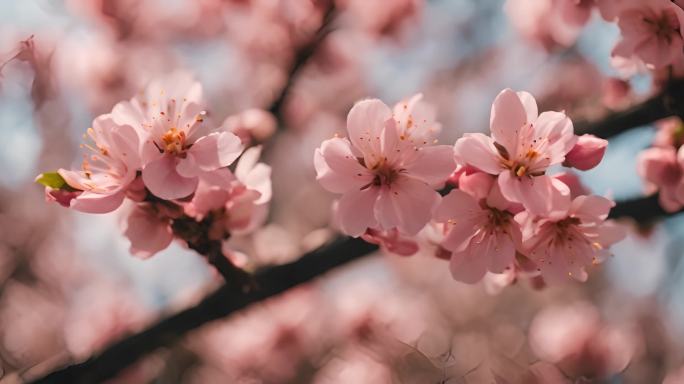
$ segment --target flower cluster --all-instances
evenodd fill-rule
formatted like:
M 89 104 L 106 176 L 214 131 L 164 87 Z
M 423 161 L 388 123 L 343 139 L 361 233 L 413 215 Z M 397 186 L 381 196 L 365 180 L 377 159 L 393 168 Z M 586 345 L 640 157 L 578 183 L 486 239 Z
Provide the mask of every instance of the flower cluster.
M 613 66 L 627 77 L 641 71 L 651 71 L 655 76 L 656 84 L 673 76 L 684 77 L 684 7 L 683 2 L 668 0 L 537 0 L 531 1 L 507 0 L 505 8 L 513 26 L 525 37 L 542 45 L 549 50 L 557 46 L 567 47 L 573 44 L 590 17 L 592 11 L 595 7 L 605 21 L 616 23 L 620 30 L 621 35 L 611 54 Z
M 586 267 L 601 262 L 608 254 L 608 247 L 625 236 L 622 229 L 605 220 L 614 202 L 604 197 L 588 195 L 575 178 L 566 173 L 551 176 L 547 173 L 551 167 L 563 165 L 586 171 L 598 165 L 604 154 L 608 142 L 590 135 L 575 136 L 571 120 L 562 112 L 538 112 L 535 99 L 528 93 L 506 89 L 499 94 L 493 103 L 490 122 L 491 136 L 478 133 L 466 134 L 452 146 L 434 145 L 434 136 L 439 130 L 434 111 L 418 97 L 398 104 L 393 111 L 379 100 L 363 100 L 350 110 L 347 122 L 348 138 L 337 137 L 324 141 L 316 151 L 314 159 L 318 180 L 329 191 L 342 194 L 335 211 L 335 220 L 342 231 L 351 236 L 360 236 L 393 252 L 406 255 L 417 252 L 418 246 L 414 236 L 422 230 L 439 232 L 437 256 L 450 260 L 451 273 L 456 280 L 475 284 L 487 274 L 532 269 L 546 280 L 575 279 L 583 281 L 587 278 Z M 448 185 L 455 187 L 442 198 L 437 189 Z
M 220 240 L 228 238 L 231 233 L 251 231 L 264 221 L 271 195 L 270 167 L 258 162 L 260 147 L 246 148 L 239 137 L 224 129 L 213 130 L 206 119 L 201 85 L 185 73 L 177 73 L 169 77 L 151 83 L 144 91 L 132 99 L 116 104 L 110 113 L 96 117 L 84 138 L 88 141 L 81 146 L 89 151 L 84 157 L 80 170 L 59 169 L 56 173 L 41 174 L 36 180 L 46 186 L 46 197 L 63 205 L 85 213 L 109 213 L 120 207 L 126 198 L 135 203 L 126 221 L 125 233 L 131 242 L 131 252 L 138 257 L 148 257 L 168 246 L 174 237 L 172 223 L 179 219 L 201 221 L 211 217 L 210 239 Z M 228 167 L 240 158 L 233 170 Z

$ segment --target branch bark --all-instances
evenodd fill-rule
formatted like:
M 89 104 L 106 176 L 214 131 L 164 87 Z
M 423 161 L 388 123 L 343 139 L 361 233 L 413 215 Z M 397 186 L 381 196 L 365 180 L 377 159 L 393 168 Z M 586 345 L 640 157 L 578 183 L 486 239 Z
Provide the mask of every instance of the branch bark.
M 683 212 L 684 210 L 669 212 L 663 209 L 659 203 L 659 198 L 658 194 L 654 194 L 654 195 L 623 201 L 617 204 L 610 212 L 609 217 L 615 219 L 628 217 L 633 219 L 640 224 L 649 224 L 656 220 L 676 215 Z
M 34 381 L 36 384 L 55 383 L 90 384 L 100 382 L 113 377 L 118 373 L 144 356 L 163 346 L 169 345 L 177 341 L 190 331 L 214 320 L 225 317 L 250 305 L 274 296 L 296 286 L 310 281 L 337 267 L 361 258 L 377 250 L 377 246 L 365 242 L 359 239 L 341 238 L 324 247 L 304 255 L 296 261 L 288 264 L 268 268 L 254 274 L 255 289 L 243 293 L 226 284 L 208 296 L 197 305 L 167 318 L 140 333 L 131 336 L 112 345 L 100 354 L 84 362 L 63 368 Z
M 271 104 L 268 110 L 279 120 L 279 127 L 283 127 L 282 120 L 282 114 L 279 112 L 286 100 L 286 99 L 300 72 L 313 56 L 325 38 L 331 32 L 331 25 L 336 13 L 336 9 L 332 0 L 327 0 L 327 4 L 321 25 L 309 42 L 299 49 L 297 52 L 287 77 L 287 81 L 277 98 Z
M 628 130 L 642 126 L 672 116 L 684 116 L 684 79 L 679 79 L 670 82 L 660 93 L 647 100 L 624 111 L 613 113 L 598 121 L 594 122 L 577 122 L 575 125 L 576 133 L 581 134 L 588 133 L 606 139 Z

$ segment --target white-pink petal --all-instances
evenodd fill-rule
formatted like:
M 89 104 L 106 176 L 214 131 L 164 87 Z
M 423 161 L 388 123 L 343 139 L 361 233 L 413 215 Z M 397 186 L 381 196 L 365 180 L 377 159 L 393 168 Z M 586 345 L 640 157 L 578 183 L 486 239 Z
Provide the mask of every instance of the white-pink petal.
M 482 171 L 493 175 L 497 175 L 505 169 L 501 163 L 501 158 L 495 146 L 492 138 L 480 133 L 469 133 L 457 140 L 454 146 L 454 151 L 457 158 L 461 159 L 470 165 Z
M 374 207 L 378 199 L 379 189 L 370 187 L 363 190 L 353 189 L 343 195 L 340 199 L 336 211 L 337 221 L 342 231 L 346 234 L 353 237 L 361 236 L 368 228 L 372 228 L 377 226 L 377 222 L 374 216 Z
M 180 175 L 176 169 L 178 159 L 174 156 L 162 156 L 162 157 L 146 165 L 142 172 L 142 178 L 145 185 L 151 193 L 160 198 L 168 200 L 177 199 L 189 196 L 195 191 L 198 181 L 198 177 L 187 178 Z

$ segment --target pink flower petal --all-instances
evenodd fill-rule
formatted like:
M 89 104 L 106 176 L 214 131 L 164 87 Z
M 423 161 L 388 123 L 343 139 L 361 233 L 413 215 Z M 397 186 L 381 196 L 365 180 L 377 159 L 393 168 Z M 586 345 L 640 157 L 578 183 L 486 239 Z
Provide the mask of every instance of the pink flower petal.
M 331 192 L 338 193 L 344 193 L 353 189 L 358 189 L 372 182 L 374 175 L 365 167 L 360 164 L 352 152 L 350 143 L 347 139 L 337 138 L 333 138 L 323 142 L 320 148 L 316 150 L 314 157 L 314 163 L 317 174 L 317 179 L 322 186 Z
M 504 170 L 499 154 L 490 137 L 480 133 L 469 133 L 457 140 L 454 146 L 454 151 L 457 158 L 461 159 L 468 164 L 482 171 L 493 175 L 497 175 Z
M 177 199 L 189 196 L 195 191 L 198 183 L 198 177 L 186 178 L 182 176 L 177 172 L 176 168 L 178 159 L 174 156 L 164 156 L 146 165 L 142 172 L 142 178 L 145 185 L 154 195 L 160 198 L 168 200 Z
M 142 206 L 136 206 L 127 219 L 124 234 L 131 242 L 130 251 L 134 256 L 142 258 L 148 258 L 160 251 L 168 247 L 174 237 L 168 223 L 156 217 L 152 211 Z
M 579 196 L 573 200 L 569 213 L 573 217 L 579 218 L 582 222 L 595 223 L 603 222 L 607 217 L 611 208 L 616 204 L 612 201 L 601 196 L 591 195 L 586 196 Z
M 235 134 L 228 132 L 222 132 L 220 133 L 213 133 L 203 137 L 196 141 L 188 151 L 188 153 L 193 155 L 196 163 L 201 170 L 209 171 L 230 165 L 242 154 L 243 146 L 241 141 Z
M 125 193 L 123 190 L 119 190 L 119 192 L 111 194 L 102 194 L 86 191 L 80 194 L 75 198 L 71 200 L 70 207 L 81 212 L 99 214 L 112 212 L 121 206 L 125 197 Z
M 456 166 L 454 159 L 453 146 L 441 145 L 437 146 L 428 146 L 420 148 L 417 152 L 417 156 L 408 164 L 403 165 L 410 176 L 421 180 L 432 186 L 438 186 L 444 183 L 451 174 L 455 170 Z
M 439 194 L 423 182 L 406 176 L 398 178 L 389 188 L 383 188 L 376 206 L 376 216 L 384 229 L 390 229 L 396 227 L 402 232 L 408 235 L 414 235 L 419 232 L 432 217 L 432 213 L 439 202 L 440 198 Z
M 518 145 L 518 133 L 520 128 L 530 121 L 527 120 L 528 114 L 519 96 L 512 89 L 503 89 L 497 96 L 492 105 L 490 119 L 490 127 L 492 138 L 508 150 L 509 154 L 515 158 Z M 525 100 L 528 104 L 530 101 L 525 95 Z M 534 111 L 530 111 L 530 115 L 535 114 Z
M 487 271 L 489 260 L 482 252 L 483 248 L 487 248 L 488 242 L 484 242 L 487 244 L 477 243 L 472 243 L 462 251 L 453 253 L 449 265 L 452 276 L 455 280 L 470 284 L 478 283 L 483 278 Z
M 507 268 L 512 266 L 515 258 L 516 247 L 510 235 L 502 231 L 498 231 L 489 237 L 489 246 L 481 256 L 486 257 L 489 259 L 488 271 L 495 273 L 502 273 Z
M 354 237 L 360 236 L 369 228 L 376 227 L 377 223 L 374 217 L 374 207 L 378 199 L 379 189 L 371 187 L 363 190 L 353 189 L 345 193 L 339 201 L 336 213 L 338 222 L 343 232 L 348 235 Z
M 387 121 L 392 118 L 392 112 L 388 106 L 378 99 L 361 100 L 355 104 L 350 111 L 347 117 L 347 128 L 349 135 L 349 139 L 354 146 L 363 152 L 364 157 L 368 160 L 381 154 L 381 135 Z
M 551 177 L 545 175 L 534 177 L 516 177 L 512 176 L 511 172 L 502 172 L 498 180 L 501 192 L 505 198 L 512 201 L 521 203 L 527 209 L 534 214 L 539 215 L 543 215 L 549 212 L 551 207 L 553 188 Z
M 439 222 L 443 222 L 444 223 L 450 220 L 466 220 L 479 215 L 483 211 L 475 197 L 459 189 L 454 189 L 444 196 L 435 211 L 434 219 Z

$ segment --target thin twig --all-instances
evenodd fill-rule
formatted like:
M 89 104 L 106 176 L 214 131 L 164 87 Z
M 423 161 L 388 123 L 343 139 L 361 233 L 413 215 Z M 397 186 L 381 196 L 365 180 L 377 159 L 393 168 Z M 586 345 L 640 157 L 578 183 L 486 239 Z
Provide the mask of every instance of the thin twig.
M 291 89 L 299 75 L 300 72 L 314 55 L 327 35 L 332 31 L 331 25 L 336 13 L 334 1 L 330 0 L 325 0 L 327 1 L 321 25 L 312 38 L 303 46 L 298 50 L 295 57 L 287 77 L 287 81 L 276 99 L 273 101 L 268 109 L 277 119 L 282 120 L 282 115 L 280 111 L 289 94 Z M 282 128 L 283 124 L 281 120 L 278 127 Z
M 578 134 L 587 133 L 595 135 L 602 138 L 608 138 L 631 129 L 643 126 L 665 118 L 684 114 L 684 79 L 679 79 L 670 82 L 660 93 L 647 100 L 624 111 L 613 113 L 598 121 L 594 122 L 575 122 L 575 129 Z

